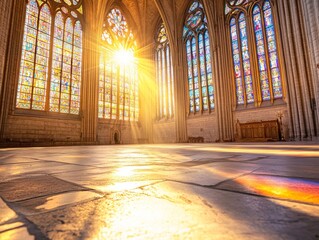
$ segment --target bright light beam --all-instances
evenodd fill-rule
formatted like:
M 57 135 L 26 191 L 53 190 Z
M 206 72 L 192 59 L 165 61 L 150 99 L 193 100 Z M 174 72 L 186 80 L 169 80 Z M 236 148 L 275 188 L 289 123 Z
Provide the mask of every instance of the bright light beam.
M 114 61 L 119 65 L 132 65 L 134 62 L 134 55 L 133 51 L 122 49 L 115 51 L 114 56 Z

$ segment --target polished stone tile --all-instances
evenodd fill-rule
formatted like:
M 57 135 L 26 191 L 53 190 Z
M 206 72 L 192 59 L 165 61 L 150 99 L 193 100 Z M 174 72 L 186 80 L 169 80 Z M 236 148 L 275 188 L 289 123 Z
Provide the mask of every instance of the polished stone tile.
M 14 202 L 49 195 L 62 192 L 80 190 L 85 190 L 83 187 L 66 182 L 54 177 L 47 175 L 32 175 L 28 176 L 14 179 L 4 182 L 0 183 L 0 196 L 10 202 Z
M 318 197 L 319 165 L 319 145 L 288 143 L 246 144 L 230 143 L 228 144 L 171 144 L 108 146 L 82 146 L 0 149 L 0 196 L 10 203 L 11 211 L 5 204 L 8 220 L 1 227 L 14 238 L 27 229 L 31 237 L 55 239 L 224 239 L 319 239 L 319 211 Z M 20 213 L 17 218 L 15 212 Z
M 3 232 L 0 232 L 0 239 L 3 240 L 22 240 L 20 239 L 27 240 L 31 240 L 36 239 L 35 236 L 31 235 L 26 227 L 19 227 L 17 228 Z
M 17 218 L 18 217 L 14 211 L 10 209 L 4 201 L 0 198 L 0 211 L 1 215 L 0 220 L 0 225 L 13 220 Z M 0 232 L 2 231 L 0 227 Z
M 70 192 L 57 194 L 52 196 L 44 197 L 40 197 L 15 203 L 14 206 L 17 211 L 25 215 L 29 215 L 44 212 L 50 211 L 54 209 L 60 208 L 72 204 L 78 204 L 78 203 L 102 197 L 102 195 L 91 191 L 77 191 L 75 192 Z

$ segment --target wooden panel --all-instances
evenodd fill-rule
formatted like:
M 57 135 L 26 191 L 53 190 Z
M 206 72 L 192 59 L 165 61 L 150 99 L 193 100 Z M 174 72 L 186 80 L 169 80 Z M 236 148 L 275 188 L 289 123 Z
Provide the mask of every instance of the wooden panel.
M 253 122 L 249 123 L 237 123 L 238 131 L 238 140 L 247 141 L 279 141 L 280 139 L 280 128 L 279 124 L 277 120 L 274 120 L 270 121 Z

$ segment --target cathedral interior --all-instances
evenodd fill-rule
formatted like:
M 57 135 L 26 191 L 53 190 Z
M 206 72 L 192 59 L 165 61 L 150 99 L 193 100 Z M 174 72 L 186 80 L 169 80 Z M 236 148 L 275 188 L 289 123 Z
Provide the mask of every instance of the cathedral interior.
M 0 220 L 0 238 L 9 239 L 247 239 L 319 239 L 319 213 L 319 0 L 0 0 L 0 212 L 6 212 Z
M 0 119 L 1 123 L 0 140 L 3 146 L 102 144 L 214 142 L 307 141 L 318 141 L 319 115 L 319 52 L 318 1 L 272 1 L 240 0 L 226 1 L 220 0 L 199 2 L 178 0 L 170 1 L 147 0 L 143 1 L 124 0 L 120 1 L 59 0 L 45 1 L 7 1 L 1 2 L 0 85 L 1 90 Z

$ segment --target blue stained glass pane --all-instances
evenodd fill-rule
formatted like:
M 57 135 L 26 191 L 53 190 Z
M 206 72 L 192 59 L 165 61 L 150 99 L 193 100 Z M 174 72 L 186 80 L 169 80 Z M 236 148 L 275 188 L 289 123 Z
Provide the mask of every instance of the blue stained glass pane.
M 237 104 L 244 104 L 244 99 L 243 84 L 241 70 L 242 72 L 241 65 L 241 61 L 239 53 L 238 42 L 237 26 L 234 18 L 232 18 L 231 21 L 230 29 L 232 42 L 233 62 L 234 66 L 234 72 L 235 80 L 236 92 Z
M 200 108 L 199 93 L 199 89 L 198 74 L 198 70 L 197 55 L 196 42 L 195 38 L 192 38 L 192 43 L 191 41 L 192 49 L 192 62 L 193 66 L 194 80 L 195 98 L 195 111 L 198 112 Z
M 193 85 L 188 88 L 196 93 L 194 100 L 194 105 L 190 104 L 190 110 L 196 112 L 201 110 L 201 108 L 205 110 L 212 109 L 214 108 L 214 92 L 212 87 L 212 91 L 208 95 L 208 87 L 213 84 L 212 75 L 211 59 L 209 43 L 209 38 L 207 30 L 207 20 L 205 14 L 203 10 L 203 6 L 198 1 L 194 1 L 189 9 L 189 14 L 187 19 L 186 19 L 184 28 L 183 35 L 189 41 L 186 41 L 187 61 L 188 65 L 188 76 L 192 72 Z M 206 32 L 203 34 L 204 30 Z
M 198 2 L 195 2 L 190 6 L 189 11 L 190 12 L 194 11 L 197 7 L 198 8 L 199 5 Z
M 206 64 L 207 80 L 209 92 L 209 105 L 211 110 L 213 110 L 215 106 L 214 99 L 214 94 L 213 81 L 212 74 L 211 57 L 210 50 L 209 35 L 207 30 L 204 35 L 205 41 L 205 46 L 206 60 Z
M 188 69 L 188 74 L 189 90 L 190 108 L 190 112 L 194 112 L 194 96 L 193 79 L 193 74 L 192 69 L 193 71 L 192 60 L 192 56 L 191 43 L 189 39 L 186 44 L 187 59 Z
M 244 76 L 245 88 L 246 94 L 246 98 L 248 103 L 253 103 L 254 101 L 253 85 L 252 81 L 251 68 L 250 62 L 249 49 L 247 36 L 246 21 L 243 12 L 240 16 L 239 20 L 240 34 L 241 46 L 243 66 Z
M 206 97 L 207 96 L 206 83 L 207 79 L 206 78 L 206 70 L 205 59 L 204 42 L 203 36 L 204 35 L 200 34 L 198 39 L 199 43 L 200 64 L 200 70 L 202 89 L 202 97 Z M 206 100 L 206 103 L 203 101 L 203 108 L 204 110 L 208 110 L 208 104 Z
M 262 33 L 263 29 L 261 18 L 260 10 L 258 6 L 256 5 L 253 10 L 253 19 L 254 29 L 256 40 L 257 51 L 260 80 L 262 95 L 262 99 L 265 100 L 270 100 L 270 90 L 266 60 L 265 51 L 263 32 Z
M 275 100 L 277 98 L 282 98 L 283 94 L 282 93 L 282 85 L 280 73 L 278 56 L 276 43 L 275 32 L 274 28 L 272 11 L 271 6 L 269 1 L 265 1 L 263 8 L 264 14 L 264 21 L 266 30 L 266 34 L 268 47 L 269 58 L 271 71 L 272 81 L 272 86 Z

